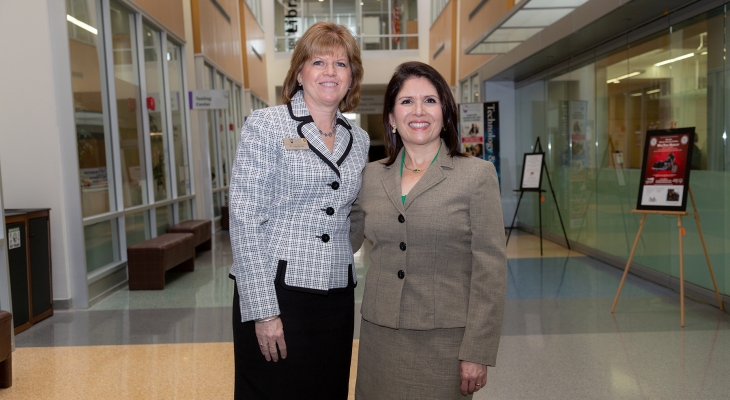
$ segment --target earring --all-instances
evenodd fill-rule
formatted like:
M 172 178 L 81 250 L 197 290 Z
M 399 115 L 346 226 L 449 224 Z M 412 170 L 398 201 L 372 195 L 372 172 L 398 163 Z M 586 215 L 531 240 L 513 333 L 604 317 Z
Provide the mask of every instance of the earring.
M 396 134 L 397 133 L 397 129 L 395 124 L 394 126 L 393 124 L 392 129 L 393 134 Z

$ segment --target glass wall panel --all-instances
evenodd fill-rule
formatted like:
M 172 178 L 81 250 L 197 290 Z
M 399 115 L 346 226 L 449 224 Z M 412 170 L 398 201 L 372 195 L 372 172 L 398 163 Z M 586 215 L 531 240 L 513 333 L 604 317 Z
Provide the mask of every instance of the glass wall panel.
M 178 214 L 179 220 L 180 222 L 192 219 L 193 218 L 192 211 L 191 202 L 190 200 L 186 200 L 179 203 L 178 204 Z
M 338 24 L 346 26 L 351 32 L 355 34 L 359 31 L 358 27 L 357 8 L 358 2 L 351 0 L 332 0 L 332 21 Z
M 530 152 L 536 138 L 540 136 L 565 228 L 570 239 L 611 255 L 628 258 L 642 216 L 631 212 L 636 206 L 644 143 L 647 130 L 694 127 L 697 135 L 692 157 L 690 187 L 696 200 L 704 235 L 721 292 L 727 294 L 730 287 L 728 250 L 730 234 L 730 174 L 726 165 L 726 135 L 729 110 L 726 83 L 730 69 L 724 57 L 728 35 L 724 30 L 725 12 L 721 9 L 672 26 L 668 30 L 622 47 L 587 64 L 570 66 L 557 76 L 519 88 L 517 92 L 517 116 L 518 146 Z M 649 215 L 633 261 L 673 277 L 679 277 L 679 243 L 676 218 Z M 697 228 L 690 218 L 685 218 L 684 255 L 686 280 L 709 290 L 712 286 Z M 542 204 L 543 229 L 561 238 L 563 232 L 549 193 Z M 524 196 L 519 215 L 520 220 L 535 227 L 539 225 L 536 196 Z M 688 202 L 687 211 L 693 212 L 692 203 Z
M 418 49 L 418 0 L 298 0 L 300 1 L 278 2 L 274 6 L 275 18 L 275 52 L 292 52 L 297 40 L 309 26 L 319 21 L 328 20 L 346 26 L 353 34 L 358 36 L 362 50 L 397 50 Z
M 167 115 L 165 108 L 165 99 L 161 37 L 161 33 L 145 24 L 143 28 L 143 35 L 145 66 L 145 79 L 147 96 L 145 108 L 149 125 L 151 146 L 150 150 L 151 154 L 154 195 L 155 202 L 169 198 L 171 194 L 170 185 L 170 178 L 168 154 L 168 137 L 169 133 Z
M 221 215 L 221 191 L 213 193 L 213 198 L 214 216 L 216 217 L 220 217 Z
M 417 0 L 406 0 L 402 1 L 393 1 L 391 7 L 393 11 L 391 19 L 391 23 L 393 27 L 392 34 L 393 36 L 391 44 L 392 49 L 404 50 L 409 49 L 418 49 L 418 23 Z
M 217 127 L 216 126 L 216 110 L 207 110 L 208 132 L 209 154 L 209 163 L 211 174 L 212 186 L 213 190 L 219 186 L 217 177 L 216 160 L 216 146 L 215 135 Z M 215 89 L 214 78 L 214 71 L 212 67 L 206 65 L 205 70 L 204 85 L 204 89 Z
M 184 88 L 183 84 L 184 80 L 183 71 L 182 47 L 168 41 L 167 44 L 167 54 L 170 91 L 169 90 L 171 108 L 173 137 L 173 144 L 175 157 L 177 186 L 177 196 L 184 196 L 191 193 L 190 182 L 190 178 L 186 124 L 184 93 Z
M 228 115 L 228 109 L 221 109 L 216 111 L 217 123 L 217 133 L 215 139 L 215 143 L 217 143 L 219 160 L 220 161 L 219 168 L 222 178 L 221 182 L 223 188 L 228 186 L 228 170 L 229 166 L 228 162 L 227 137 L 229 116 Z M 230 83 L 222 74 L 218 74 L 217 83 L 217 89 L 230 91 Z M 230 106 L 232 99 L 229 98 L 229 106 Z
M 141 109 L 144 105 L 140 98 L 139 73 L 139 61 L 137 56 L 135 16 L 116 2 L 111 1 L 111 24 L 114 71 L 114 81 L 116 96 L 115 106 L 117 111 L 120 147 L 123 196 L 125 208 L 147 203 L 147 174 L 145 166 L 144 145 L 144 131 L 142 123 Z
M 128 247 L 151 238 L 150 230 L 149 211 L 126 215 L 125 218 L 126 243 Z
M 236 96 L 238 87 L 236 84 L 229 80 L 228 84 L 229 86 L 229 106 L 227 111 L 228 113 L 228 122 L 226 130 L 225 140 L 227 141 L 228 159 L 232 161 L 228 167 L 229 171 L 232 169 L 232 165 L 235 158 L 236 145 L 237 141 L 236 140 L 238 129 L 238 110 L 240 110 L 238 99 Z
M 79 173 L 83 218 L 111 211 L 110 196 L 114 186 L 109 184 L 109 178 L 114 176 L 111 172 L 111 143 L 107 105 L 102 96 L 106 91 L 99 57 L 103 44 L 99 32 L 102 28 L 99 22 L 97 4 L 83 0 L 66 0 L 67 14 L 74 22 L 68 22 L 70 60 L 79 166 Z
M 172 224 L 172 205 L 169 206 L 159 207 L 155 209 L 156 225 L 156 232 L 157 236 L 159 236 L 166 233 L 166 229 Z
M 120 261 L 116 220 L 110 220 L 87 226 L 84 227 L 87 273 L 90 273 L 114 262 Z

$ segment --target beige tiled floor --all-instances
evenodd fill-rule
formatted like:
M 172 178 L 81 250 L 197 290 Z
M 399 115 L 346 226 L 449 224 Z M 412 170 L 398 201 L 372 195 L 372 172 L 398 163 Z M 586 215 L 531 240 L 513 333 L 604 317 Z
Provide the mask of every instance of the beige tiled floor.
M 515 229 L 512 233 L 507 249 L 507 255 L 509 259 L 518 258 L 562 257 L 573 256 L 584 256 L 582 253 L 572 250 L 567 249 L 564 245 L 560 245 L 543 238 L 542 242 L 543 250 L 543 256 L 540 255 L 540 237 L 526 233 Z
M 234 378 L 233 373 L 233 343 L 198 343 L 192 344 L 130 345 L 118 346 L 54 347 L 18 348 L 13 354 L 13 384 L 11 388 L 0 391 L 0 399 L 212 399 L 228 399 L 233 397 Z M 350 383 L 350 399 L 354 399 L 354 390 L 358 343 L 355 339 L 353 347 L 353 365 Z

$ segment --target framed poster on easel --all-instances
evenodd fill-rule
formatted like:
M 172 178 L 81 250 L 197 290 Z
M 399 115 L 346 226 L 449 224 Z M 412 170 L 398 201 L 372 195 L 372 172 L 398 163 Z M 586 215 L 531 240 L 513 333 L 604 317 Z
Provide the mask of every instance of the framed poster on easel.
M 694 217 L 718 304 L 720 311 L 724 308 L 715 278 L 705 240 L 702 232 L 697 205 L 689 184 L 692 149 L 694 141 L 695 127 L 674 129 L 647 131 L 646 142 L 643 156 L 641 177 L 637 202 L 637 208 L 633 213 L 642 214 L 638 232 L 628 258 L 612 307 L 611 312 L 615 311 L 620 294 L 630 268 L 648 214 L 657 214 L 667 216 L 676 216 L 678 229 L 680 301 L 680 326 L 685 326 L 684 305 L 685 294 L 684 285 L 683 237 L 685 233 L 682 218 L 690 215 Z M 687 198 L 691 200 L 693 208 L 693 214 L 686 212 Z
M 538 190 L 541 188 L 542 172 L 544 153 L 525 153 L 523 160 L 523 172 L 520 186 L 521 190 Z
M 637 205 L 637 210 L 676 211 L 686 212 L 689 183 L 691 159 L 695 132 L 695 128 L 679 128 L 681 129 L 658 130 L 647 131 L 646 137 Z

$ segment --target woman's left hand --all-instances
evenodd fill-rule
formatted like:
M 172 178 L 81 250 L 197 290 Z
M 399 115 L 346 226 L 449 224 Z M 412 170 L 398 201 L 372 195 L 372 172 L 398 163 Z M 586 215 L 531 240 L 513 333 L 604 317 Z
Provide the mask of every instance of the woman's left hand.
M 461 385 L 461 391 L 462 395 L 466 395 L 471 394 L 481 389 L 486 385 L 487 377 L 487 365 L 479 364 L 467 361 L 461 361 L 460 369 Z

